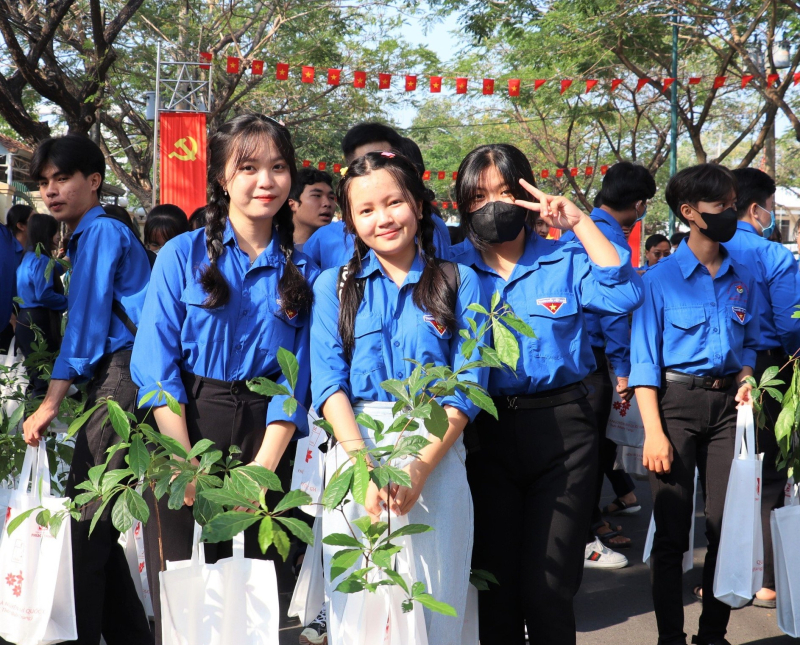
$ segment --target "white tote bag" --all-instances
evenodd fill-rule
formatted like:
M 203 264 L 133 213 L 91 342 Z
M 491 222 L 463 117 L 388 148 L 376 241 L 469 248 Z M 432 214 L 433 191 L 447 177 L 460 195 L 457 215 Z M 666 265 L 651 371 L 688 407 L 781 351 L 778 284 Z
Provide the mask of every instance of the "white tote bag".
M 320 502 L 324 489 L 324 478 L 325 456 L 318 448 L 327 441 L 329 435 L 321 428 L 313 424 L 319 418 L 313 409 L 308 412 L 308 422 L 309 434 L 297 441 L 296 454 L 292 473 L 291 490 L 301 490 L 309 494 L 312 503 L 298 507 L 305 513 L 312 516 L 319 516 L 323 513 Z
M 65 499 L 50 496 L 50 475 L 45 444 L 41 441 L 38 448 L 27 447 L 18 487 L 11 496 L 6 514 L 6 523 L 0 541 L 0 637 L 19 645 L 44 645 L 77 639 L 72 571 L 71 528 L 69 517 L 64 521 L 55 537 L 36 523 L 35 518 L 39 511 L 34 511 L 12 534 L 8 534 L 8 526 L 20 513 L 41 506 L 53 512 L 63 509 Z M 32 482 L 32 492 L 27 491 Z
M 717 562 L 714 581 L 714 597 L 736 609 L 747 604 L 762 586 L 763 574 L 763 541 L 761 519 L 761 500 L 762 454 L 755 454 L 755 432 L 751 406 L 741 406 L 738 411 L 735 448 L 725 500 Z
M 699 472 L 695 469 L 693 504 L 689 538 L 689 550 L 684 553 L 682 564 L 682 569 L 685 574 L 693 568 L 694 542 L 696 505 L 697 488 Z M 650 558 L 655 532 L 655 521 L 654 516 L 652 513 L 644 547 L 643 556 L 643 562 L 650 567 Z
M 160 578 L 163 645 L 277 645 L 279 636 L 279 606 L 276 576 L 273 561 L 257 560 L 244 557 L 244 537 L 241 532 L 233 539 L 233 555 L 214 564 L 205 564 L 204 548 L 200 541 L 200 527 L 196 525 L 191 561 L 167 562 L 167 570 L 159 573 Z
M 617 378 L 613 370 L 609 370 L 611 381 L 614 385 L 611 410 L 606 428 L 606 437 L 621 446 L 642 447 L 644 442 L 644 428 L 636 397 L 632 397 L 630 401 L 626 401 L 616 390 Z
M 634 446 L 622 445 L 617 445 L 617 454 L 614 465 L 614 470 L 622 470 L 638 480 L 646 480 L 650 477 L 647 469 L 643 464 L 643 448 Z
M 374 592 L 364 591 L 348 594 L 339 634 L 342 645 L 428 645 L 427 632 L 423 607 L 416 602 L 412 611 L 404 613 L 401 606 L 406 597 L 402 589 L 396 585 L 383 585 Z M 403 546 L 402 550 L 397 554 L 395 570 L 407 580 L 416 580 L 414 557 L 411 536 L 406 536 L 392 541 L 398 546 Z M 397 530 L 408 523 L 407 516 L 392 516 L 392 530 Z M 380 519 L 386 520 L 385 512 Z
M 136 520 L 129 530 L 120 534 L 119 541 L 124 550 L 132 578 L 138 595 L 148 618 L 154 618 L 154 614 L 147 576 L 142 523 Z
M 798 536 L 800 536 L 800 500 L 798 486 L 790 479 L 787 485 L 788 495 L 784 507 L 771 511 L 771 522 L 777 601 L 777 620 L 779 629 L 788 635 L 796 638 L 800 638 L 800 549 L 798 549 Z
M 288 611 L 288 617 L 298 617 L 302 625 L 308 625 L 317 615 L 322 607 L 325 600 L 325 592 L 324 569 L 322 559 L 322 517 L 316 516 L 313 527 L 314 544 L 308 547 L 303 562 L 294 590 Z

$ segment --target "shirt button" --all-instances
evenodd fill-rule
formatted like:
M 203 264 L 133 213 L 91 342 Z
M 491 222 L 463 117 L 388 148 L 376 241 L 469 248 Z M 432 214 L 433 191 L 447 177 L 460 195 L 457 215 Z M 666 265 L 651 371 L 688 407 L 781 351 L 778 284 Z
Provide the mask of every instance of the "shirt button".
M 402 378 L 402 373 L 403 372 L 399 371 L 395 373 L 397 378 Z
M 399 347 L 400 346 L 400 342 L 396 340 L 395 342 L 394 340 L 394 345 L 395 347 Z
M 237 344 L 235 347 L 236 350 L 241 350 L 242 347 L 241 344 Z
M 242 315 L 247 315 L 248 311 L 248 309 L 247 311 L 246 309 L 242 311 Z
M 718 328 L 713 328 L 713 330 L 711 330 L 715 333 L 718 333 Z

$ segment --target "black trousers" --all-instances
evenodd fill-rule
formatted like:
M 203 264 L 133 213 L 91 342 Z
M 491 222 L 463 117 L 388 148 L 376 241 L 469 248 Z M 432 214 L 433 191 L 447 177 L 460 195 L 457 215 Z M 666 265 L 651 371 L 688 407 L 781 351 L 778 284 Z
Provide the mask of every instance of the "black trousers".
M 33 344 L 35 340 L 35 334 L 32 328 L 33 324 L 41 330 L 43 339 L 47 342 L 47 352 L 55 352 L 59 350 L 61 345 L 61 338 L 60 327 L 61 313 L 44 307 L 22 308 L 19 312 L 15 331 L 16 345 L 22 352 L 26 360 L 33 352 Z M 39 368 L 27 366 L 26 370 L 29 381 L 29 385 L 27 393 L 30 398 L 35 398 L 46 394 L 49 383 L 41 378 Z
M 614 470 L 618 445 L 606 437 L 607 426 L 611 410 L 613 393 L 615 387 L 610 378 L 605 354 L 600 350 L 594 350 L 598 369 L 583 380 L 588 392 L 587 399 L 594 413 L 599 437 L 598 466 L 590 530 L 587 537 L 587 543 L 594 541 L 596 529 L 603 524 L 600 501 L 604 476 L 608 478 L 617 497 L 621 497 L 635 490 L 635 485 L 631 477 L 624 470 Z
M 182 376 L 188 399 L 186 407 L 186 421 L 190 441 L 193 445 L 203 438 L 211 440 L 227 457 L 229 448 L 234 445 L 243 451 L 236 458 L 248 465 L 255 457 L 265 436 L 268 399 L 251 391 L 244 384 L 227 382 L 200 377 L 184 372 Z M 144 536 L 149 583 L 156 624 L 155 642 L 161 644 L 161 613 L 159 580 L 157 572 L 166 568 L 161 562 L 160 553 L 163 552 L 164 561 L 190 560 L 195 522 L 192 507 L 183 506 L 180 510 L 169 510 L 167 495 L 157 502 L 160 531 L 156 517 L 156 500 L 148 490 L 145 494 L 150 510 L 150 519 L 144 529 Z M 294 581 L 285 575 L 286 570 L 276 549 L 272 545 L 263 555 L 258 544 L 258 523 L 245 530 L 245 558 L 268 559 L 275 562 L 279 591 L 290 590 Z M 206 563 L 212 563 L 232 555 L 232 542 L 204 545 Z M 286 492 L 291 481 L 290 450 L 287 450 L 276 471 Z M 269 490 L 266 497 L 268 507 L 274 507 L 284 494 Z M 281 622 L 287 618 L 282 613 Z
M 775 426 L 782 405 L 765 392 L 764 398 L 765 426 L 757 431 L 757 451 L 764 453 L 762 468 L 762 499 L 761 514 L 764 543 L 764 570 L 763 587 L 775 590 L 774 561 L 772 545 L 770 517 L 771 511 L 784 505 L 784 492 L 788 475 L 786 469 L 778 471 L 776 461 L 780 453 L 775 434 Z M 773 356 L 766 352 L 759 352 L 756 363 L 755 378 L 758 383 L 765 370 L 771 366 L 782 367 L 788 360 L 787 356 Z M 786 382 L 781 386 L 776 386 L 783 394 L 787 391 L 791 376 L 791 371 L 787 370 L 776 377 Z
M 76 643 L 83 645 L 99 645 L 101 635 L 109 645 L 145 645 L 153 642 L 148 620 L 136 591 L 123 549 L 118 543 L 119 533 L 113 526 L 111 520 L 112 501 L 105 509 L 93 532 L 89 535 L 90 524 L 100 504 L 84 507 L 79 521 L 72 521 L 72 557 L 78 636 Z M 103 406 L 92 415 L 76 437 L 75 449 L 65 492 L 71 498 L 82 491 L 76 489 L 76 485 L 88 479 L 88 472 L 91 467 L 105 462 L 107 448 L 122 441 L 109 422 L 104 422 L 108 412 Z M 87 391 L 88 395 L 87 407 L 92 407 L 98 398 L 111 397 L 125 410 L 133 412 L 136 408 L 137 387 L 130 378 L 130 351 L 121 351 L 104 358 L 98 366 Z M 118 451 L 111 460 L 108 470 L 126 467 L 124 460 L 126 451 Z
M 673 461 L 670 473 L 661 475 L 650 473 L 656 528 L 651 554 L 651 583 L 659 636 L 658 645 L 685 644 L 682 574 L 682 554 L 690 548 L 689 537 L 693 504 L 695 467 L 699 468 L 699 478 L 705 498 L 706 536 L 708 544 L 702 577 L 703 607 L 699 622 L 698 637 L 702 643 L 721 639 L 725 636 L 731 608 L 714 597 L 713 586 L 727 485 L 734 453 L 735 433 L 737 415 L 735 397 L 737 389 L 736 384 L 724 392 L 689 387 L 679 383 L 668 383 L 659 392 L 663 428 L 673 448 Z
M 479 593 L 480 645 L 523 645 L 526 622 L 531 642 L 549 645 L 573 645 L 576 641 L 573 600 L 582 579 L 586 532 L 589 527 L 593 496 L 586 493 L 595 485 L 597 465 L 597 433 L 593 412 L 585 398 L 555 407 L 530 410 L 500 410 L 498 420 L 483 412 L 475 420 L 482 450 L 468 455 L 466 466 L 475 508 L 475 537 L 472 567 L 493 572 L 500 584 Z

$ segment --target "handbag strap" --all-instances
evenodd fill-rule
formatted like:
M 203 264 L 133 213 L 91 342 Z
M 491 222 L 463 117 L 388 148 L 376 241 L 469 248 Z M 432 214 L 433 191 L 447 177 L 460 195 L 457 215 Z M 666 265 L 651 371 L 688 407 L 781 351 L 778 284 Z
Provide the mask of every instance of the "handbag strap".
M 202 527 L 195 521 L 194 527 L 191 562 L 191 566 L 196 566 L 205 565 L 205 556 L 203 544 L 201 542 Z
M 751 405 L 743 405 L 738 408 L 734 455 L 738 459 L 751 459 L 755 458 L 755 437 L 753 413 Z

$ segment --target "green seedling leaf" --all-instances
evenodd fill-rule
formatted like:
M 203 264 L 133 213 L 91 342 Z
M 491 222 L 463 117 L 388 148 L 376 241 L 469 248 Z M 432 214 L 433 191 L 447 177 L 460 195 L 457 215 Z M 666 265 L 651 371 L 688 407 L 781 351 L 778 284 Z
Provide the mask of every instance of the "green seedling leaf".
M 138 405 L 138 408 L 142 408 L 147 407 L 147 403 L 157 394 L 157 390 L 152 390 L 142 397 Z
M 182 416 L 180 404 L 176 398 L 168 392 L 164 390 L 162 390 L 164 396 L 168 407 L 172 412 L 178 416 Z M 159 388 L 161 385 L 159 382 Z
M 237 511 L 230 511 L 222 514 L 215 517 L 203 527 L 201 539 L 211 543 L 215 543 L 230 540 L 236 535 L 255 523 L 259 520 L 259 516 L 252 513 Z
M 234 508 L 239 506 L 255 510 L 258 508 L 251 499 L 229 488 L 221 488 L 217 489 L 204 490 L 197 495 L 217 505 Z
M 779 366 L 771 366 L 766 369 L 762 375 L 761 380 L 761 387 L 765 387 L 768 382 L 775 377 L 780 370 Z
M 299 365 L 297 359 L 293 353 L 282 347 L 279 347 L 277 354 L 277 359 L 282 372 L 289 383 L 293 391 L 296 386 L 297 378 L 299 370 Z
M 536 335 L 534 331 L 530 326 L 517 316 L 511 312 L 504 314 L 501 318 L 502 322 L 519 333 L 529 338 L 535 339 Z
M 250 390 L 265 397 L 271 397 L 284 395 L 287 396 L 291 396 L 291 393 L 285 386 L 278 384 L 271 380 L 265 377 L 259 377 L 247 381 L 247 385 Z
M 472 357 L 477 345 L 477 339 L 471 338 L 462 343 L 460 352 L 463 357 L 468 360 Z
M 208 439 L 202 439 L 195 444 L 187 455 L 186 460 L 189 461 L 196 458 L 210 448 L 214 446 L 214 442 Z
M 385 569 L 391 568 L 391 560 L 393 556 L 402 550 L 402 547 L 389 544 L 385 544 L 375 549 L 372 553 L 372 561 L 378 566 Z
M 130 510 L 128 500 L 124 494 L 117 497 L 112 509 L 111 516 L 113 526 L 120 532 L 124 532 L 131 528 L 133 524 L 133 516 Z
M 294 415 L 298 407 L 298 403 L 296 399 L 292 397 L 284 399 L 283 405 L 283 409 L 284 413 L 288 416 Z
M 349 468 L 332 479 L 326 487 L 321 500 L 326 509 L 332 510 L 338 506 L 349 490 L 353 480 L 353 468 Z
M 161 434 L 162 435 L 158 435 L 158 441 L 164 449 L 165 449 L 170 453 L 185 460 L 188 454 L 185 448 L 175 439 L 169 436 Z
M 782 402 L 783 398 L 783 394 L 780 391 L 773 387 L 764 387 L 764 390 L 778 402 Z
M 342 533 L 337 533 L 335 534 L 330 534 L 322 539 L 323 544 L 334 546 L 341 546 L 361 549 L 362 543 L 350 535 Z M 368 516 L 364 517 L 369 520 Z
M 13 519 L 7 526 L 7 531 L 9 535 L 10 535 L 29 517 L 35 512 L 42 507 L 37 507 L 25 511 Z
M 99 403 L 84 412 L 69 425 L 67 433 L 67 438 L 70 438 L 74 436 L 88 420 L 94 412 L 98 410 L 104 403 Z
M 382 382 L 380 385 L 386 392 L 393 395 L 397 398 L 398 402 L 402 402 L 406 404 L 410 404 L 408 391 L 404 382 L 396 379 L 390 379 Z
M 137 480 L 143 476 L 146 470 L 150 455 L 143 441 L 139 435 L 134 435 L 131 440 L 128 455 L 128 462 L 131 470 Z
M 262 552 L 265 553 L 273 541 L 273 522 L 271 517 L 267 516 L 263 518 L 259 527 L 259 534 L 258 536 L 259 546 Z
M 418 534 L 432 531 L 434 529 L 428 525 L 418 524 L 408 524 L 392 532 L 386 539 L 387 541 L 391 541 L 403 536 Z
M 493 348 L 486 346 L 481 346 L 479 349 L 481 359 L 488 367 L 495 368 L 502 368 L 503 364 L 500 359 L 496 350 Z
M 429 433 L 430 433 L 442 441 L 449 427 L 449 420 L 446 412 L 437 400 L 430 400 L 431 413 L 429 418 L 425 420 L 425 426 Z
M 519 358 L 519 346 L 517 341 L 512 332 L 499 321 L 493 327 L 494 346 L 499 360 L 515 371 Z
M 366 428 L 370 429 L 377 433 L 383 432 L 384 426 L 383 422 L 378 421 L 369 415 L 365 413 L 359 413 L 355 418 L 357 423 L 362 426 Z
M 116 433 L 126 442 L 130 440 L 130 420 L 117 402 L 112 399 L 107 399 L 106 402 L 109 419 Z
M 411 487 L 412 485 L 410 476 L 403 470 L 389 464 L 385 464 L 382 468 L 388 473 L 391 480 L 392 481 L 402 486 Z
M 407 584 L 404 578 L 398 573 L 393 569 L 386 567 L 382 567 L 383 573 L 393 581 L 397 585 L 401 587 L 406 594 L 409 594 L 409 589 Z
M 47 509 L 44 509 L 38 513 L 36 519 L 36 523 L 40 526 L 48 526 L 51 518 L 51 511 Z
M 485 307 L 477 303 L 473 303 L 469 305 L 468 304 L 467 309 L 474 312 L 489 316 L 489 311 L 487 311 Z
M 310 504 L 312 500 L 309 494 L 300 490 L 290 490 L 273 509 L 273 513 L 277 513 L 301 506 Z
M 437 600 L 431 595 L 427 593 L 421 593 L 413 596 L 413 600 L 419 603 L 432 611 L 448 616 L 456 617 L 457 615 L 455 608 L 448 604 Z
M 363 554 L 361 549 L 345 549 L 337 552 L 331 560 L 331 567 L 330 572 L 331 580 L 334 580 L 347 571 L 351 567 L 361 558 Z
M 367 491 L 370 479 L 368 467 L 363 456 L 359 455 L 356 459 L 354 470 L 354 474 L 352 491 L 354 500 L 363 506 L 365 503 Z
M 287 535 L 284 531 L 273 524 L 273 543 L 284 562 L 285 562 L 289 554 L 290 546 L 290 541 Z
M 366 534 L 369 530 L 372 524 L 371 518 L 367 514 L 352 521 L 352 524 L 356 526 L 362 533 Z M 340 546 L 348 546 L 343 544 Z M 354 544 L 349 546 L 355 546 Z M 360 545 L 360 543 L 357 544 Z
M 283 492 L 282 486 L 277 475 L 270 470 L 261 466 L 254 465 L 252 466 L 242 466 L 232 471 L 239 476 L 244 476 L 254 481 L 259 486 L 272 491 Z
M 467 390 L 467 397 L 480 408 L 492 415 L 496 419 L 499 417 L 495 405 L 490 396 L 479 390 L 471 388 Z
M 333 436 L 334 433 L 332 425 L 328 421 L 324 419 L 316 419 L 313 424 L 318 427 L 322 428 L 328 435 Z
M 500 302 L 501 297 L 499 292 L 495 291 L 492 296 L 491 298 L 490 309 L 491 311 L 495 311 Z
M 348 577 L 341 582 L 336 588 L 336 591 L 349 594 L 352 593 L 356 593 L 364 590 L 364 583 L 360 580 L 358 578 Z
M 129 488 L 124 491 L 123 495 L 128 497 L 128 507 L 131 514 L 135 519 L 143 523 L 148 521 L 150 512 L 146 502 L 140 494 Z
M 314 538 L 312 530 L 304 521 L 289 517 L 285 517 L 275 517 L 274 519 L 285 527 L 294 535 L 299 539 L 308 545 L 313 546 Z
M 489 582 L 499 586 L 499 583 L 494 575 L 488 571 L 477 569 L 473 569 L 470 573 L 470 583 L 480 591 L 484 591 L 489 589 Z

